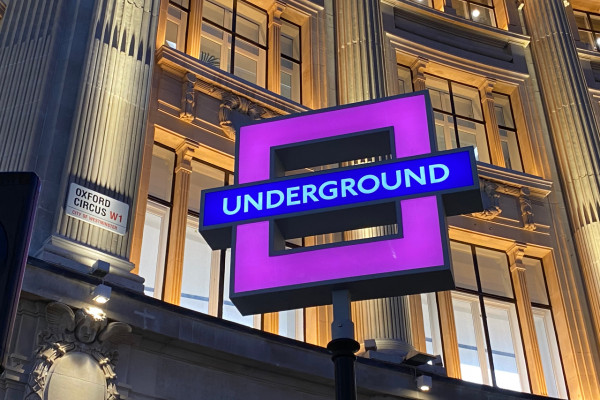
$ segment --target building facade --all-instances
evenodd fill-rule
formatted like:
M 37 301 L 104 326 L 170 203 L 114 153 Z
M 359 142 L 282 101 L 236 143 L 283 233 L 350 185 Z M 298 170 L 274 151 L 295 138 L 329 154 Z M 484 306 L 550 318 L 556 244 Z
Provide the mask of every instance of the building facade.
M 245 122 L 417 91 L 428 91 L 432 101 L 438 150 L 474 145 L 477 157 L 484 211 L 448 218 L 456 290 L 353 303 L 352 314 L 360 344 L 357 377 L 359 398 L 552 398 L 600 399 L 600 137 L 600 0 L 0 0 L 0 171 L 35 171 L 43 181 L 13 338 L 0 380 L 0 399 L 35 399 L 332 398 L 333 365 L 325 348 L 330 339 L 331 306 L 243 317 L 229 300 L 229 251 L 212 251 L 197 231 L 201 190 L 234 183 L 235 130 Z M 128 205 L 124 235 L 68 215 L 66 205 L 73 183 Z M 289 240 L 290 248 L 387 234 L 387 226 Z M 92 310 L 92 292 L 101 285 L 111 287 L 110 301 Z M 414 381 L 420 374 L 432 377 L 431 391 L 421 392 Z M 432 365 L 417 365 L 415 354 L 425 353 Z M 109 264 L 108 274 L 97 273 Z

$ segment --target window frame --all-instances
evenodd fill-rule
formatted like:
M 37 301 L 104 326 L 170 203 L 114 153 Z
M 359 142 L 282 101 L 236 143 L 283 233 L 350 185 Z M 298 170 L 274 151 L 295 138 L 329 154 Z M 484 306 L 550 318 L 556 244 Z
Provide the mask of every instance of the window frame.
M 461 17 L 476 23 L 497 28 L 498 26 L 498 20 L 496 11 L 496 7 L 493 0 L 491 6 L 479 1 L 475 0 L 456 0 L 466 4 L 467 11 L 468 13 L 467 18 L 459 14 Z M 482 22 L 477 21 L 473 19 L 473 8 L 477 7 L 484 8 L 491 11 L 493 18 L 492 20 L 493 24 L 489 24 Z
M 299 45 L 298 60 L 286 55 L 280 50 L 279 57 L 280 69 L 282 69 L 281 64 L 281 58 L 289 61 L 298 66 L 299 74 L 298 86 L 299 88 L 299 98 L 297 102 L 301 104 L 303 100 L 302 69 L 302 44 L 303 40 L 302 35 L 302 26 L 299 25 L 293 22 L 288 19 L 282 17 L 280 21 L 285 22 L 298 28 L 298 37 Z M 277 40 L 281 41 L 281 32 L 279 38 L 278 36 Z M 281 80 L 279 89 L 281 94 Z M 289 98 L 289 100 L 296 101 L 292 98 Z M 280 44 L 280 48 L 281 50 L 281 42 Z
M 596 13 L 588 11 L 577 9 L 573 9 L 573 14 L 575 18 L 575 25 L 578 33 L 582 31 L 586 32 L 592 35 L 595 39 L 592 44 L 587 41 L 581 39 L 583 35 L 579 34 L 580 40 L 582 42 L 590 45 L 594 51 L 600 51 L 600 30 L 596 31 L 593 26 L 592 19 L 591 21 L 590 15 L 598 16 L 598 20 L 600 20 L 600 13 Z M 590 28 L 584 28 L 580 27 L 577 23 L 577 14 L 583 14 Z
M 187 46 L 187 29 L 189 25 L 190 11 L 189 6 L 187 9 L 183 6 L 172 0 L 169 0 L 168 3 L 167 8 L 172 7 L 177 9 L 186 15 L 184 19 L 177 20 L 169 14 L 168 9 L 166 15 L 166 21 L 165 32 L 169 22 L 172 22 L 178 25 L 178 43 L 176 43 L 176 50 L 184 52 Z M 165 34 L 165 44 L 170 47 L 172 47 L 166 43 L 166 32 Z M 178 45 L 181 39 L 181 49 Z M 181 25 L 179 24 L 183 22 L 183 30 Z

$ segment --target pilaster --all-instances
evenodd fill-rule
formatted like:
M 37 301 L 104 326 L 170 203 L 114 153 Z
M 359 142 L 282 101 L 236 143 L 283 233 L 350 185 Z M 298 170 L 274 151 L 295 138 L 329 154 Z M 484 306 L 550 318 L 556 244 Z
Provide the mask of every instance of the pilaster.
M 526 271 L 522 261 L 525 253 L 526 244 L 520 243 L 515 243 L 507 252 L 510 264 L 510 269 L 515 295 L 516 304 L 526 359 L 532 392 L 535 394 L 548 396 L 545 379 L 534 322 L 530 299 L 526 281 Z
M 202 26 L 202 12 L 203 0 L 190 0 L 190 4 L 188 25 L 187 29 L 186 52 L 189 55 L 196 58 L 200 58 L 200 53 Z
M 583 356 L 578 360 L 580 372 L 592 367 L 594 376 L 581 388 L 586 397 L 594 398 L 600 378 L 598 374 L 598 366 L 595 362 L 600 334 L 600 221 L 600 157 L 600 134 L 592 109 L 590 97 L 565 10 L 565 3 L 561 0 L 525 0 L 523 9 L 525 20 L 531 39 L 531 48 L 543 102 L 546 109 L 555 158 L 579 261 L 586 288 L 593 328 L 591 329 L 585 320 L 579 320 L 577 329 L 582 334 L 575 342 L 577 347 L 576 352 Z
M 448 376 L 457 379 L 461 379 L 460 358 L 459 356 L 458 345 L 452 300 L 451 291 L 444 291 L 442 292 L 437 292 L 437 298 L 439 313 L 441 334 L 442 338 L 444 364 Z
M 163 300 L 172 304 L 179 304 L 181 295 L 181 283 L 183 272 L 183 266 L 187 217 L 188 203 L 190 180 L 192 169 L 191 162 L 193 153 L 195 146 L 188 142 L 185 142 L 177 148 L 177 164 L 175 168 L 175 181 L 173 189 L 173 204 L 171 212 L 171 220 L 169 234 L 168 254 L 165 273 L 164 295 Z
M 502 149 L 498 124 L 494 106 L 493 90 L 495 83 L 495 81 L 491 79 L 486 79 L 479 89 L 481 98 L 483 114 L 485 119 L 488 143 L 490 154 L 490 160 L 492 164 L 504 167 L 506 166 Z
M 281 15 L 285 9 L 285 5 L 277 0 L 269 10 L 269 50 L 268 54 L 269 60 L 268 65 L 270 66 L 271 70 L 268 76 L 268 89 L 276 93 L 280 93 L 281 89 L 281 42 L 280 38 L 281 32 Z

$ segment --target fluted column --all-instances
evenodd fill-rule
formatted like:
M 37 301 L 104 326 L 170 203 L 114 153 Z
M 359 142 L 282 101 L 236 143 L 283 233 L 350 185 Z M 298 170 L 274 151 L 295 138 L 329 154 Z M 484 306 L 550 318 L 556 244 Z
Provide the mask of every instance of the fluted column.
M 168 248 L 169 250 L 165 273 L 164 294 L 163 300 L 172 304 L 179 304 L 181 295 L 181 290 L 183 271 L 183 265 L 187 219 L 188 204 L 190 181 L 192 170 L 191 160 L 195 146 L 187 142 L 185 142 L 177 148 L 177 164 L 175 170 L 175 181 L 173 189 L 173 203 L 171 213 L 171 217 Z
M 498 166 L 505 167 L 505 161 L 500 138 L 500 134 L 494 105 L 493 90 L 495 83 L 495 81 L 491 79 L 486 79 L 479 89 L 481 98 L 483 114 L 486 124 L 486 129 L 491 163 Z
M 524 10 L 525 19 L 531 38 L 531 47 L 542 97 L 546 110 L 558 171 L 560 176 L 579 260 L 585 283 L 597 340 L 600 332 L 600 134 L 593 113 L 587 86 L 572 37 L 563 0 L 526 0 Z
M 506 251 L 509 257 L 511 276 L 513 284 L 518 315 L 526 357 L 526 361 L 530 379 L 532 393 L 546 396 L 548 396 L 545 379 L 534 322 L 530 299 L 526 281 L 526 271 L 522 261 L 525 253 L 526 244 L 516 243 Z
M 130 250 L 132 221 L 134 200 L 137 193 L 148 108 L 156 30 L 156 24 L 159 0 L 97 0 L 95 4 L 91 37 L 87 47 L 77 106 L 73 114 L 72 132 L 69 156 L 65 164 L 65 177 L 63 185 L 65 194 L 69 183 L 73 182 L 128 204 L 130 208 L 127 232 L 122 236 L 67 216 L 61 208 L 58 215 L 57 233 L 66 238 L 127 260 Z
M 281 42 L 280 38 L 282 22 L 281 21 L 281 16 L 285 8 L 284 4 L 276 0 L 269 10 L 270 23 L 269 24 L 269 50 L 268 54 L 269 60 L 268 64 L 271 69 L 268 75 L 268 89 L 275 93 L 280 93 L 281 87 Z
M 387 85 L 386 81 L 384 39 L 381 21 L 380 2 L 367 0 L 334 0 L 337 51 L 338 59 L 337 83 L 338 99 L 340 104 L 346 104 L 383 97 L 387 96 Z M 399 297 L 356 302 L 352 304 L 352 318 L 355 324 L 356 340 L 362 343 L 368 339 L 375 339 L 378 350 L 390 349 L 405 353 L 412 342 L 412 334 L 410 320 L 410 306 L 406 297 Z M 368 237 L 374 233 L 374 229 L 380 230 L 388 227 L 369 229 L 353 233 L 353 236 Z

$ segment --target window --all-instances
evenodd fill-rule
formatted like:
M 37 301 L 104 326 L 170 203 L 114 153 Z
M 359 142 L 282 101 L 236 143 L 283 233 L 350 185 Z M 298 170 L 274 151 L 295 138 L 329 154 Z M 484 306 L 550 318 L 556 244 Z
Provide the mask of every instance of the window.
M 512 390 L 528 392 L 529 386 L 510 274 L 507 255 L 503 252 L 451 241 L 451 247 L 453 263 L 460 266 L 455 272 L 457 289 L 452 295 L 459 351 L 462 378 L 468 381 L 490 385 Z
M 170 47 L 181 51 L 185 51 L 186 32 L 189 10 L 189 0 L 171 0 L 168 6 L 167 21 L 165 37 L 165 43 Z
M 457 289 L 452 292 L 452 298 L 462 378 L 468 381 L 524 392 L 529 392 L 528 376 L 507 255 L 505 252 L 484 248 L 451 240 L 451 255 Z M 527 289 L 530 297 L 534 323 L 547 389 L 549 396 L 565 398 L 567 394 L 545 278 L 541 260 L 524 256 L 523 264 L 525 268 Z M 428 331 L 432 331 L 433 343 L 439 335 L 434 329 L 430 330 L 425 321 L 425 328 L 428 352 L 430 347 Z M 431 303 L 424 302 L 424 320 L 428 319 L 431 312 Z M 430 307 L 425 310 L 426 303 Z
M 600 14 L 592 13 L 578 10 L 574 10 L 574 14 L 581 41 L 588 44 L 593 49 L 600 50 Z
M 413 92 L 412 75 L 411 69 L 407 67 L 401 65 L 397 65 L 398 80 L 399 94 L 409 93 Z
M 490 162 L 487 139 L 479 92 L 477 88 L 450 81 L 430 75 L 426 75 L 426 86 L 430 93 L 434 114 L 438 150 L 444 150 L 459 147 L 474 146 L 476 159 L 488 163 Z
M 264 87 L 266 82 L 267 12 L 241 0 L 206 0 L 203 5 L 203 18 L 201 48 L 199 58 L 204 62 L 231 73 L 254 84 Z
M 149 196 L 146 211 L 140 262 L 138 274 L 145 278 L 144 289 L 145 294 L 158 298 L 162 298 L 162 290 L 167 243 L 170 211 L 172 205 L 171 200 L 173 173 L 175 162 L 175 153 L 165 148 L 155 145 L 153 149 L 149 188 Z
M 472 20 L 472 21 L 495 27 L 497 26 L 494 8 L 493 0 L 452 0 L 452 6 L 456 11 L 458 15 L 466 19 Z
M 421 294 L 421 299 L 423 314 L 424 329 L 427 353 L 437 355 L 442 355 L 442 348 L 438 314 L 437 307 L 437 303 L 435 293 L 427 293 L 425 294 Z
M 285 20 L 282 20 L 280 39 L 281 53 L 280 86 L 280 92 L 282 96 L 297 102 L 301 102 L 301 69 L 300 28 L 299 26 Z
M 412 1 L 419 4 L 426 5 L 430 7 L 432 7 L 432 0 L 410 0 Z
M 518 138 L 515 126 L 511 104 L 509 96 L 497 93 L 493 93 L 494 107 L 499 130 L 500 140 L 506 168 L 523 172 L 520 150 L 519 149 Z

